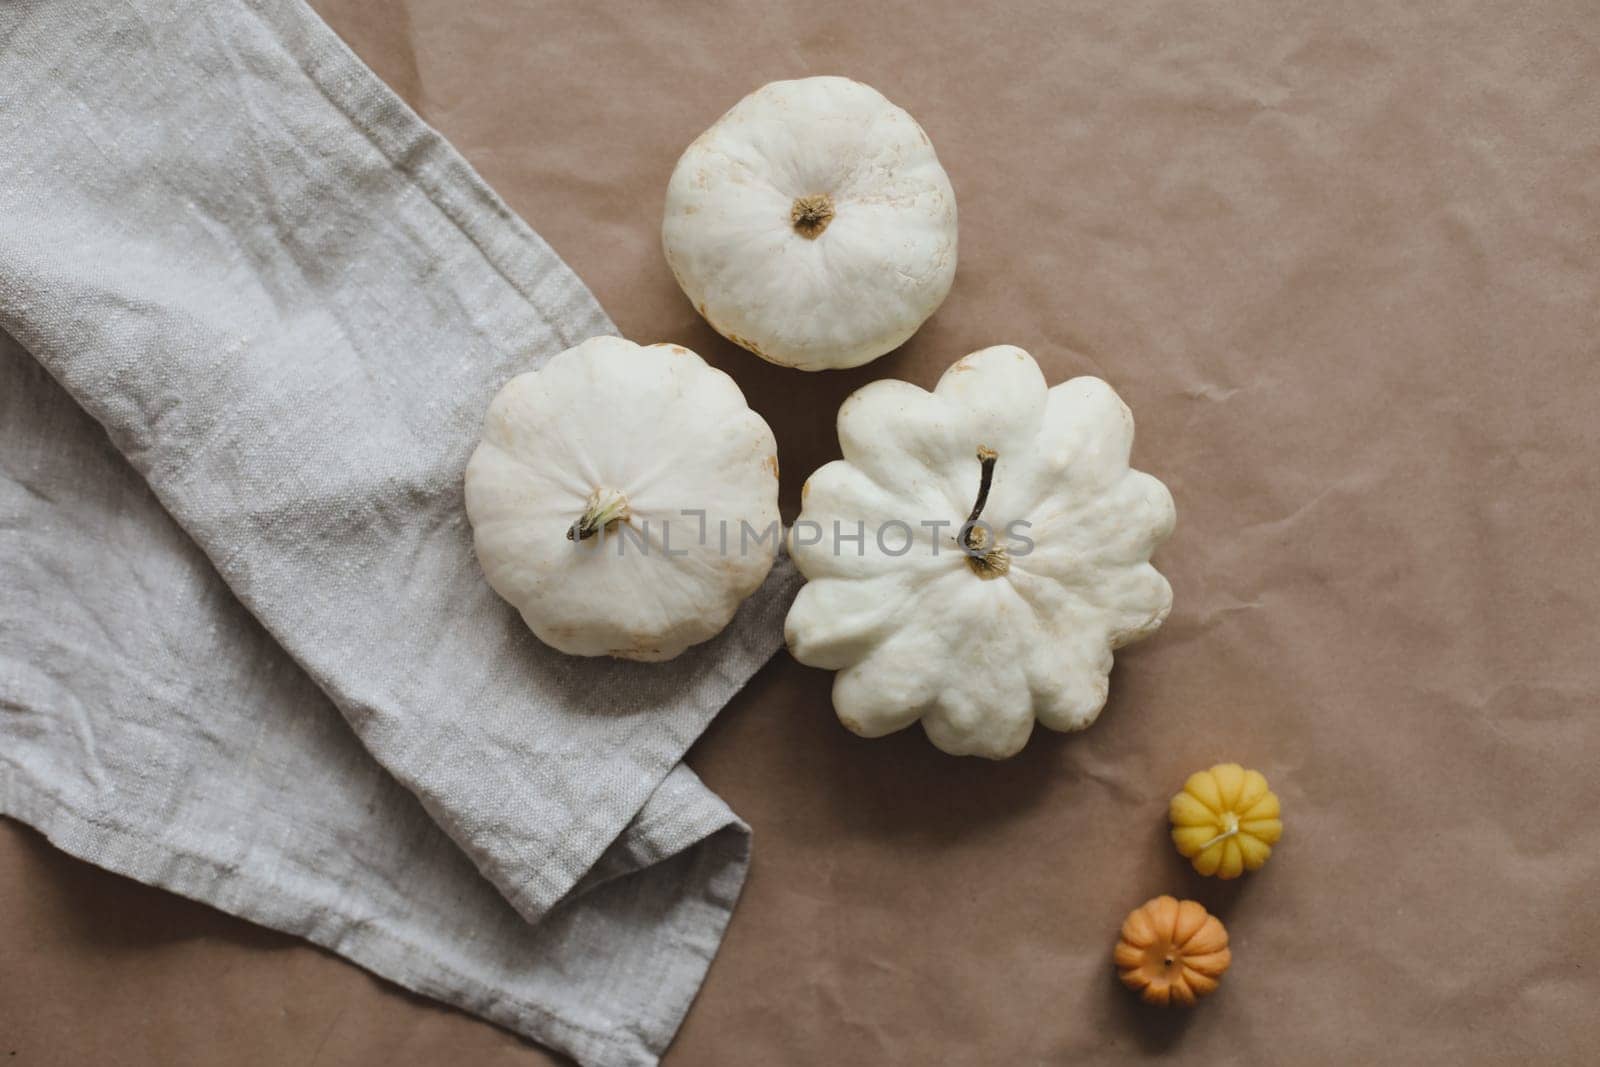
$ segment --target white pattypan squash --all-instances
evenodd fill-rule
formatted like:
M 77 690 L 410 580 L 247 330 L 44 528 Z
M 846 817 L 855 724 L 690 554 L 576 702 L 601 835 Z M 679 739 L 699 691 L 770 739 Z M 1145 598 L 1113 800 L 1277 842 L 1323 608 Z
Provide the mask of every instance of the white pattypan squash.
M 680 158 L 669 184 L 663 228 L 664 253 L 679 283 L 699 312 L 725 337 L 776 364 L 807 370 L 854 367 L 889 352 L 909 338 L 946 298 L 956 269 L 957 222 L 954 192 L 926 134 L 911 116 L 868 86 L 843 77 L 813 77 L 769 84 L 747 96 L 693 142 Z
M 1092 723 L 1105 703 L 1113 649 L 1154 632 L 1171 610 L 1171 588 L 1148 560 L 1175 525 L 1173 498 L 1158 479 L 1128 467 L 1134 427 L 1129 410 L 1105 381 L 1085 376 L 1048 388 L 1037 363 L 1019 347 L 1001 346 L 970 354 L 948 369 L 932 393 L 894 379 L 871 383 L 849 397 L 837 416 L 843 459 L 820 467 L 804 485 L 802 511 L 791 534 L 790 552 L 808 581 L 787 615 L 786 638 L 793 655 L 804 664 L 838 671 L 832 699 L 843 725 L 862 736 L 879 737 L 920 720 L 930 740 L 946 752 L 1003 759 L 1024 747 L 1036 720 L 1055 730 L 1078 730 Z
M 481 440 L 466 469 L 465 495 L 477 556 L 490 585 L 516 608 L 541 641 L 567 654 L 663 661 L 719 633 L 771 569 L 777 546 L 778 472 L 774 436 L 731 378 L 680 345 L 641 346 L 616 337 L 596 337 L 554 356 L 542 369 L 515 377 L 498 392 L 488 409 Z M 753 532 L 741 538 L 741 522 Z

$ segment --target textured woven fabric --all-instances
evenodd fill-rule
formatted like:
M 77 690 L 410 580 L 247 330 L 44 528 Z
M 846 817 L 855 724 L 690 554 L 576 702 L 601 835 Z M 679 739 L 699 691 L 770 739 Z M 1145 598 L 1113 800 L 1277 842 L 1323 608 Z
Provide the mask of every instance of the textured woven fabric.
M 541 646 L 481 579 L 461 505 L 461 473 L 489 398 L 506 378 L 611 325 L 583 285 L 465 164 L 299 3 L 140 2 L 88 5 L 30 2 L 0 6 L 0 323 L 0 609 L 0 807 L 89 861 L 314 941 L 408 987 L 484 1015 L 593 1064 L 653 1062 L 674 1034 L 715 950 L 744 876 L 749 832 L 679 761 L 709 720 L 781 642 L 781 616 L 796 578 L 785 560 L 720 638 L 658 666 L 570 659 Z

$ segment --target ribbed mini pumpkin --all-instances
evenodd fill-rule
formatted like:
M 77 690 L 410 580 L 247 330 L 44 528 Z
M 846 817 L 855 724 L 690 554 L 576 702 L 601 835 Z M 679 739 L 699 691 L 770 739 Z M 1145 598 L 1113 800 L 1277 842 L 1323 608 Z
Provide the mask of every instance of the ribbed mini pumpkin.
M 1183 789 L 1170 802 L 1171 837 L 1180 854 L 1190 859 L 1196 872 L 1229 880 L 1240 876 L 1245 870 L 1255 871 L 1264 864 L 1283 833 L 1280 803 L 1263 775 L 1234 763 L 1219 764 L 1190 776 Z
M 1198 903 L 1165 895 L 1153 898 L 1127 915 L 1113 956 L 1122 981 L 1148 1003 L 1193 1005 L 1197 999 L 1214 992 L 1231 961 L 1227 931 L 1221 922 Z

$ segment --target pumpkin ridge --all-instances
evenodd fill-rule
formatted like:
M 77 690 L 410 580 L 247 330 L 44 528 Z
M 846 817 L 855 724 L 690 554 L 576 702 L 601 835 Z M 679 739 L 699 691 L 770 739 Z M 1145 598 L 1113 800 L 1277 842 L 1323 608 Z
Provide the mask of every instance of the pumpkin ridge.
M 1235 763 L 1213 765 L 1209 772 L 1216 782 L 1221 811 L 1233 810 L 1237 807 L 1245 782 L 1244 768 Z
M 1209 993 L 1218 987 L 1215 980 L 1190 966 L 1186 964 L 1182 971 L 1182 980 L 1198 994 Z
M 1191 775 L 1185 784 L 1184 791 L 1193 796 L 1210 811 L 1220 814 L 1222 805 L 1217 783 L 1208 771 L 1201 771 Z
M 1263 775 L 1253 770 L 1246 770 L 1245 779 L 1239 796 L 1235 802 L 1235 807 L 1241 814 L 1249 810 L 1263 798 L 1269 790 L 1268 784 Z
M 1270 819 L 1257 819 L 1240 822 L 1241 831 L 1260 840 L 1265 844 L 1274 844 L 1281 838 L 1282 830 L 1281 820 L 1274 818 Z M 1268 836 L 1272 836 L 1272 840 L 1267 840 Z
M 1192 901 L 1184 901 L 1178 906 L 1173 935 L 1175 944 L 1181 949 L 1196 935 L 1204 925 L 1209 916 L 1202 906 Z
M 1231 960 L 1231 951 L 1225 946 L 1214 951 L 1191 954 L 1185 954 L 1185 964 L 1204 973 L 1210 973 L 1220 968 L 1226 967 Z
M 1269 792 L 1258 799 L 1247 808 L 1240 812 L 1241 821 L 1252 819 L 1277 818 L 1279 802 L 1276 796 Z M 1274 814 L 1268 815 L 1264 814 L 1268 810 L 1272 810 Z M 1262 814 L 1257 814 L 1259 809 Z

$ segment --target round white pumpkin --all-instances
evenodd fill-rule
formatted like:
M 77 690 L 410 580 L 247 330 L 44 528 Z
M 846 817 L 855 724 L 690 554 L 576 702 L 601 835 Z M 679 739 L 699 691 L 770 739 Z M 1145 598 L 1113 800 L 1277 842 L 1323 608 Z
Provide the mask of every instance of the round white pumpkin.
M 749 407 L 734 380 L 680 345 L 640 346 L 617 337 L 596 337 L 554 356 L 542 369 L 512 378 L 491 401 L 480 442 L 466 469 L 465 496 L 477 557 L 492 588 L 513 605 L 540 640 L 566 654 L 664 661 L 720 632 L 772 568 L 777 536 L 762 537 L 779 522 L 776 444 L 767 423 Z M 741 522 L 756 533 L 741 537 Z
M 1055 730 L 1078 730 L 1093 722 L 1106 701 L 1112 650 L 1155 631 L 1171 609 L 1171 587 L 1148 560 L 1175 525 L 1173 500 L 1161 481 L 1128 467 L 1134 426 L 1128 409 L 1105 381 L 1085 376 L 1048 388 L 1036 362 L 1020 348 L 1002 345 L 969 355 L 948 369 L 932 393 L 894 379 L 871 383 L 849 397 L 837 416 L 843 459 L 821 467 L 806 483 L 789 550 L 807 581 L 786 618 L 786 642 L 800 662 L 837 671 L 832 697 L 839 719 L 855 733 L 876 738 L 920 720 L 932 743 L 950 753 L 1006 758 L 1023 748 L 1036 720 Z
M 693 142 L 679 160 L 668 187 L 662 239 L 668 263 L 689 300 L 719 333 L 771 363 L 807 370 L 856 367 L 900 346 L 937 309 L 949 291 L 956 267 L 957 219 L 954 192 L 926 134 L 911 116 L 866 85 L 839 76 L 773 82 L 747 96 Z

